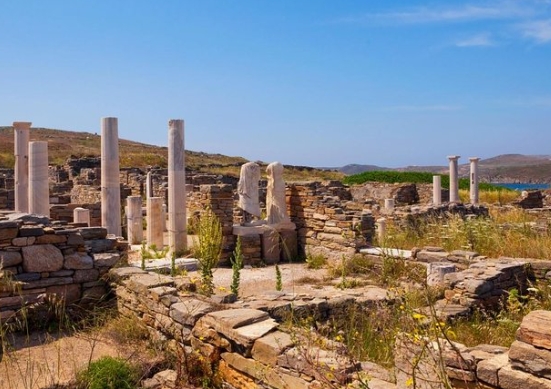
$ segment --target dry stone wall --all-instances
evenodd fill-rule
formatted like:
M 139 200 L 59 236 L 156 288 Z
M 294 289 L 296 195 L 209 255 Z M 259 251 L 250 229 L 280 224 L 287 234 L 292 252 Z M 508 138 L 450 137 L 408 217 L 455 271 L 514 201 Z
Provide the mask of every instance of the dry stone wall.
M 21 319 L 23 306 L 35 305 L 46 299 L 48 295 L 56 295 L 67 303 L 91 304 L 101 299 L 107 294 L 106 284 L 102 278 L 110 268 L 126 259 L 127 244 L 108 237 L 106 229 L 98 227 L 69 229 L 59 226 L 46 225 L 20 220 L 1 220 L 0 225 L 0 322 Z

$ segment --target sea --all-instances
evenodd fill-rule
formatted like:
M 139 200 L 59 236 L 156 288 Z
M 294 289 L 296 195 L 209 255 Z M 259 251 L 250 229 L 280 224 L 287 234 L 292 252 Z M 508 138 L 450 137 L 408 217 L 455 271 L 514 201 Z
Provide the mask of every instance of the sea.
M 493 185 L 505 187 L 511 189 L 520 191 L 529 190 L 541 190 L 550 189 L 551 185 L 549 184 L 545 184 L 523 183 L 492 183 Z

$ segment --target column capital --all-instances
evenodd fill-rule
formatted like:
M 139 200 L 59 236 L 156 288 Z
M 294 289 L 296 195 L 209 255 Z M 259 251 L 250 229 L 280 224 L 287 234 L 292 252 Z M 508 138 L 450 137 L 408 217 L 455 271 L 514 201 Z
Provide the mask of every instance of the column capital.
M 19 130 L 29 130 L 32 124 L 32 122 L 25 122 L 15 121 L 17 122 L 13 122 L 13 125 L 14 129 Z
M 447 156 L 447 158 L 451 161 L 457 160 L 461 157 L 457 155 L 452 155 L 454 156 Z
M 471 162 L 477 162 L 481 159 L 478 157 L 470 157 L 469 160 Z

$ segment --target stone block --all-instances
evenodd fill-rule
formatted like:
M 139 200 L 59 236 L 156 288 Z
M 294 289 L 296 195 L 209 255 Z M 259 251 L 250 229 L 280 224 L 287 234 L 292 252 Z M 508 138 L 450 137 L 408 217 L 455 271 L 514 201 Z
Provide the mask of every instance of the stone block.
M 514 369 L 522 370 L 540 377 L 551 379 L 551 351 L 546 349 L 538 348 L 520 341 L 515 341 L 511 346 L 509 353 L 509 357 L 511 365 Z
M 94 253 L 102 253 L 114 250 L 116 242 L 115 239 L 97 239 L 93 240 L 85 240 L 85 245 L 89 247 L 93 254 Z
M 551 389 L 551 380 L 540 378 L 519 370 L 515 370 L 510 366 L 505 366 L 498 371 L 498 386 L 502 389 Z
M 261 240 L 262 256 L 266 264 L 274 264 L 279 262 L 280 256 L 279 233 L 275 230 L 266 229 L 266 230 L 261 236 Z
M 252 349 L 251 354 L 254 359 L 267 365 L 273 366 L 277 366 L 277 359 L 280 354 L 287 349 L 293 346 L 294 343 L 289 334 L 281 331 L 274 331 L 260 338 L 255 341 Z
M 116 265 L 120 259 L 120 254 L 114 253 L 95 253 L 94 255 L 93 253 L 93 258 L 94 266 L 97 267 L 112 267 Z
M 34 281 L 30 281 L 22 285 L 22 289 L 27 289 L 42 288 L 51 286 L 73 284 L 73 277 L 56 277 L 54 278 L 49 278 L 41 279 Z
M 39 244 L 59 244 L 66 243 L 67 241 L 67 236 L 63 235 L 50 234 L 46 234 L 38 237 L 36 237 L 36 243 Z
M 94 262 L 92 258 L 88 255 L 84 253 L 75 253 L 65 256 L 64 267 L 66 269 L 73 269 L 71 270 L 80 269 L 92 269 L 94 266 Z
M 551 311 L 537 310 L 531 312 L 524 317 L 518 330 L 517 329 L 516 339 L 534 346 L 551 350 Z
M 81 227 L 83 228 L 78 228 L 78 231 L 85 240 L 104 239 L 106 238 L 107 234 L 107 229 L 102 227 Z
M 503 368 L 509 364 L 508 355 L 504 353 L 488 359 L 481 361 L 477 364 L 477 375 L 478 379 L 487 384 L 497 387 L 498 385 L 498 374 L 499 370 Z
M 75 233 L 71 234 L 69 234 L 67 238 L 67 244 L 77 246 L 84 245 L 85 243 L 84 239 L 81 234 Z
M 203 301 L 191 298 L 180 301 L 182 302 L 172 304 L 170 311 L 170 316 L 177 322 L 181 324 L 186 326 L 193 327 L 199 319 L 206 314 L 215 310 L 216 309 L 213 305 Z
M 74 283 L 79 283 L 90 282 L 98 280 L 99 274 L 98 270 L 96 269 L 86 269 L 82 270 L 75 270 L 74 274 L 73 275 L 73 279 Z
M 19 234 L 17 234 L 21 237 L 36 237 L 44 235 L 44 231 L 43 227 L 39 226 L 25 225 L 19 229 Z
M 0 249 L 0 269 L 14 266 L 18 265 L 22 263 L 23 259 L 19 251 L 1 251 Z
M 50 244 L 43 245 L 38 245 L 22 247 L 23 265 L 25 272 L 45 272 L 62 270 L 64 258 L 60 250 L 56 247 Z
M 70 284 L 66 285 L 56 286 L 51 286 L 45 289 L 47 294 L 54 294 L 58 296 L 63 298 L 66 304 L 71 304 L 76 302 L 80 300 L 81 296 L 81 289 L 80 285 L 74 284 Z
M 123 281 L 123 285 L 127 287 L 130 290 L 136 293 L 142 293 L 145 295 L 147 294 L 149 289 L 161 286 L 174 286 L 174 282 L 172 278 L 163 275 L 152 273 L 146 273 L 144 274 L 137 274 L 130 276 L 127 280 Z

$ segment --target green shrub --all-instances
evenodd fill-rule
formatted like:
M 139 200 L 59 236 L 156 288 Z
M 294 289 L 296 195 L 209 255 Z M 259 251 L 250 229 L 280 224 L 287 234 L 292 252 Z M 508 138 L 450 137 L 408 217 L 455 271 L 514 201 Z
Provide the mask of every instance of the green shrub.
M 324 267 L 327 263 L 327 258 L 322 254 L 313 254 L 309 252 L 308 251 L 306 258 L 306 266 L 310 269 L 320 269 Z
M 223 239 L 221 223 L 216 215 L 209 207 L 201 216 L 198 225 L 198 241 L 194 248 L 200 266 L 201 280 L 201 291 L 208 296 L 212 295 L 214 291 L 213 273 L 213 269 L 218 263 L 222 248 Z
M 77 381 L 79 388 L 86 389 L 132 389 L 136 388 L 139 380 L 139 371 L 128 362 L 122 359 L 110 357 L 107 356 L 90 363 L 87 369 L 78 374 Z

